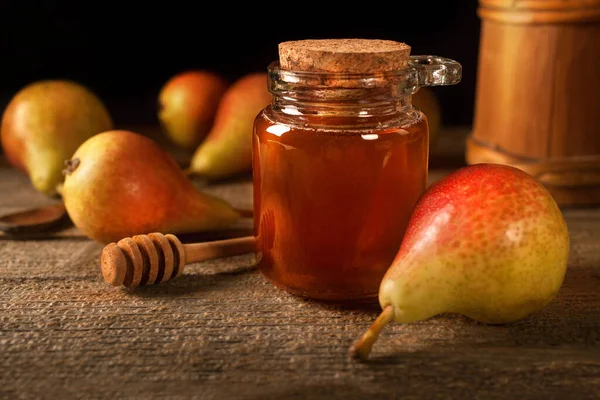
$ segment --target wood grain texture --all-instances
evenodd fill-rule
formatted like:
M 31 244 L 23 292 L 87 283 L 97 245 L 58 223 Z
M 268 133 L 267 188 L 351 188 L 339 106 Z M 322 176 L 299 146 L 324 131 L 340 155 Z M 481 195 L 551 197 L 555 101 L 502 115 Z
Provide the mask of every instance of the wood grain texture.
M 348 347 L 370 324 L 380 311 L 378 305 L 344 306 L 305 300 L 284 293 L 266 281 L 254 267 L 253 256 L 241 256 L 187 265 L 183 275 L 164 284 L 130 290 L 105 284 L 98 264 L 102 245 L 73 233 L 34 240 L 15 240 L 5 236 L 0 239 L 0 398 L 13 399 L 306 399 L 404 398 L 411 399 L 483 398 L 488 399 L 591 399 L 600 397 L 600 279 L 594 272 L 600 264 L 600 209 L 565 209 L 572 240 L 572 249 L 566 281 L 557 299 L 542 311 L 518 323 L 502 326 L 486 326 L 459 316 L 445 315 L 405 326 L 388 325 L 374 348 L 369 362 L 361 363 L 347 358 Z M 0 167 L 0 212 L 42 201 L 13 170 Z M 252 200 L 247 181 L 210 187 L 235 202 L 246 205 Z M 433 170 L 432 181 L 443 175 Z
M 600 66 L 600 49 L 596 44 L 600 38 L 600 22 L 595 25 L 543 25 L 539 26 L 519 25 L 506 25 L 485 21 L 482 25 L 474 135 L 479 139 L 515 156 L 535 160 L 600 155 L 600 141 L 597 134 L 600 129 L 600 119 L 597 115 L 597 106 L 600 99 L 600 78 L 596 72 Z
M 600 204 L 600 119 L 597 114 L 600 101 L 600 45 L 600 1 L 508 1 L 480 0 L 479 14 L 482 20 L 473 133 L 467 151 L 467 160 L 470 164 L 484 162 L 499 162 L 516 166 L 530 173 L 546 184 L 562 205 L 581 204 Z M 524 19 L 513 19 L 520 14 Z

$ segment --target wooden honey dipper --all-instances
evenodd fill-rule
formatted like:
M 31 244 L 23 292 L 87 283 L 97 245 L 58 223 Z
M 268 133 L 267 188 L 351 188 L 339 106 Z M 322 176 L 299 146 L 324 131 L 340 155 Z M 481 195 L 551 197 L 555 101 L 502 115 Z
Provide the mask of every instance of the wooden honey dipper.
M 174 235 L 155 232 L 122 239 L 116 243 L 111 243 L 105 246 L 101 255 L 101 269 L 104 280 L 114 286 L 134 287 L 162 283 L 179 276 L 183 271 L 186 264 L 254 252 L 256 245 L 256 240 L 254 236 L 250 236 L 207 242 L 184 244 Z

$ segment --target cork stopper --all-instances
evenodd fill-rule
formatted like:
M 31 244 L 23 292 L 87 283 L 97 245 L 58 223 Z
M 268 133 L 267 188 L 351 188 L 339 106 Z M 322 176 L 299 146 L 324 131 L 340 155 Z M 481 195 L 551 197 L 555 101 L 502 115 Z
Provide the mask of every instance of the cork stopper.
M 279 57 L 280 67 L 286 70 L 320 72 L 347 73 L 366 73 L 387 72 L 404 68 L 407 66 L 411 48 L 407 44 L 390 40 L 368 39 L 310 39 L 304 40 L 283 42 L 279 44 Z

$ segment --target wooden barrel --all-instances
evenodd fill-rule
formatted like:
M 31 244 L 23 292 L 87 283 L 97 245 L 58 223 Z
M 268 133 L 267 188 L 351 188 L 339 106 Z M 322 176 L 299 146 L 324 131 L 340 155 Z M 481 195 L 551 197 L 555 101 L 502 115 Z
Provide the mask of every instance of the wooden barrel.
M 467 140 L 466 160 L 468 164 L 492 162 L 516 166 L 532 174 L 547 187 L 561 206 L 600 204 L 600 0 L 480 0 L 478 14 L 481 19 L 480 45 L 473 131 Z

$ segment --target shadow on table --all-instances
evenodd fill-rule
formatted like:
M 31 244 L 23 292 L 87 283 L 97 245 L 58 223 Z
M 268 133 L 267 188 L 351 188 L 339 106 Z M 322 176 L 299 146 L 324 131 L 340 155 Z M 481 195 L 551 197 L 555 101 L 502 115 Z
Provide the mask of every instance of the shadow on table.
M 345 312 L 352 311 L 363 312 L 372 314 L 374 318 L 381 312 L 377 297 L 372 299 L 350 302 L 332 301 L 305 299 L 299 299 L 303 301 L 310 303 L 316 307 L 325 310 L 334 312 L 337 311 L 341 311 Z
M 217 291 L 226 291 L 237 290 L 233 286 L 237 285 L 241 275 L 252 273 L 256 269 L 253 257 L 245 255 L 227 258 L 222 260 L 214 260 L 202 263 L 197 269 L 198 273 L 186 273 L 185 269 L 182 275 L 169 281 L 154 285 L 143 286 L 128 290 L 131 295 L 140 297 L 153 298 L 160 298 L 177 297 L 202 294 L 207 294 Z

